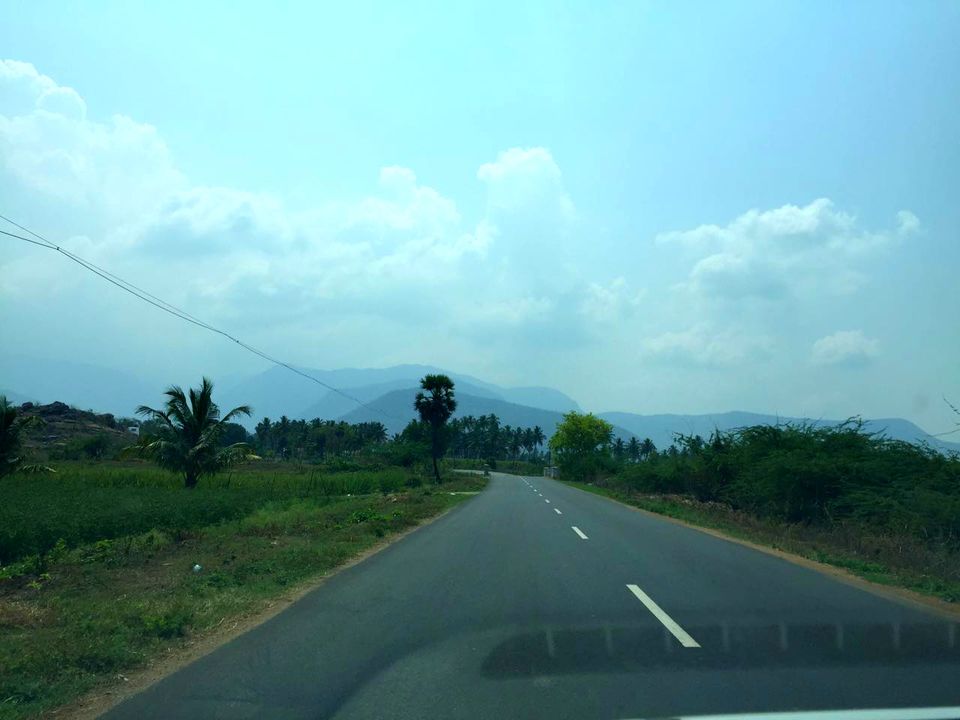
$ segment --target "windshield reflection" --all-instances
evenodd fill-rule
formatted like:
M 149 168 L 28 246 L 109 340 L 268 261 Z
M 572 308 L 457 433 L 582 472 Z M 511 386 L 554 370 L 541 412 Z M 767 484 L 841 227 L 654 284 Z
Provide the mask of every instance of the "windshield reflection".
M 960 642 L 956 623 L 893 623 L 825 624 L 779 624 L 748 626 L 726 624 L 692 627 L 690 633 L 699 640 L 702 648 L 682 648 L 666 629 L 647 626 L 602 625 L 576 628 L 548 627 L 515 635 L 497 645 L 487 656 L 482 665 L 483 676 L 491 678 L 594 672 L 630 672 L 646 668 L 743 668 L 758 667 L 891 665 L 960 663 Z

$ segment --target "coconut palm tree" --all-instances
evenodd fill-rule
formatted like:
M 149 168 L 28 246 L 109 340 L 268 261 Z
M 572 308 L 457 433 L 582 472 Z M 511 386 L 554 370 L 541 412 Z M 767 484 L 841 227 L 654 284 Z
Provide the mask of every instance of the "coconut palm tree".
M 182 474 L 187 488 L 194 488 L 203 476 L 211 475 L 240 461 L 256 457 L 247 443 L 236 443 L 223 447 L 220 441 L 228 423 L 241 415 L 251 415 L 251 407 L 243 405 L 233 409 L 221 417 L 219 407 L 212 400 L 213 383 L 205 376 L 199 388 L 190 388 L 187 394 L 178 386 L 170 386 L 165 392 L 167 399 L 164 411 L 140 405 L 137 414 L 156 421 L 160 428 L 156 435 L 144 438 L 131 451 L 154 460 L 163 468 Z
M 539 425 L 535 425 L 533 429 L 534 439 L 535 444 L 538 449 L 543 445 L 546 440 L 546 437 L 543 431 Z
M 618 461 L 622 461 L 626 453 L 626 446 L 622 438 L 618 437 L 614 443 L 612 448 L 614 457 Z
M 641 458 L 645 460 L 652 454 L 656 452 L 657 449 L 655 445 L 649 438 L 645 438 L 641 443 L 640 452 Z
M 429 374 L 420 380 L 422 391 L 417 393 L 414 404 L 415 409 L 419 413 L 421 421 L 429 425 L 431 432 L 431 453 L 436 484 L 441 482 L 438 466 L 438 459 L 443 456 L 445 449 L 445 425 L 456 409 L 457 405 L 454 395 L 454 383 L 448 376 L 439 374 Z

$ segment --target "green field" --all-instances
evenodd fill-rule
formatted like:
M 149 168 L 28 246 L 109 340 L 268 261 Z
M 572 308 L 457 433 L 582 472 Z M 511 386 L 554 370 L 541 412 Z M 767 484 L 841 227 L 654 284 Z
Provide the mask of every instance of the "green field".
M 44 555 L 59 544 L 70 549 L 83 543 L 132 535 L 154 529 L 176 533 L 242 517 L 270 501 L 294 498 L 328 498 L 338 496 L 396 492 L 404 488 L 417 486 L 422 480 L 415 473 L 399 468 L 330 472 L 311 465 L 301 470 L 266 465 L 250 466 L 209 478 L 191 492 L 183 492 L 182 480 L 172 474 L 144 464 L 59 464 L 57 474 L 21 474 L 5 479 L 0 490 L 0 566 L 34 555 Z
M 25 718 L 71 701 L 89 690 L 117 682 L 117 675 L 149 664 L 150 660 L 235 618 L 257 612 L 273 599 L 333 569 L 391 535 L 411 527 L 471 497 L 450 493 L 483 489 L 485 478 L 475 475 L 455 476 L 439 487 L 404 469 L 330 471 L 320 467 L 293 469 L 264 465 L 243 468 L 206 480 L 195 490 L 185 490 L 178 478 L 145 465 L 105 464 L 61 466 L 55 475 L 16 475 L 0 485 L 0 655 L 0 718 Z

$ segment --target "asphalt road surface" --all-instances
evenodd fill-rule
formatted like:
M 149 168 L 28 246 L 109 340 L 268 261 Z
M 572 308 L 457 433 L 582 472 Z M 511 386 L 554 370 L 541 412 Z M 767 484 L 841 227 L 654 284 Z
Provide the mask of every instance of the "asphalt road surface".
M 182 718 L 623 718 L 717 713 L 960 705 L 960 624 L 921 608 L 889 600 L 776 557 L 659 519 L 548 479 L 493 474 L 487 491 L 363 562 L 337 574 L 284 612 L 112 709 L 109 719 Z

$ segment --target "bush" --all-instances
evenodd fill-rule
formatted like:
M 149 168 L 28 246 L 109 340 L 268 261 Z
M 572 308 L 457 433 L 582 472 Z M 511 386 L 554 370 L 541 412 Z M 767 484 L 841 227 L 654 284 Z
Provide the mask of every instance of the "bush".
M 857 523 L 874 531 L 917 538 L 926 542 L 960 548 L 960 457 L 946 456 L 926 446 L 906 443 L 863 432 L 858 420 L 836 427 L 819 427 L 809 424 L 747 427 L 733 432 L 716 433 L 710 438 L 679 436 L 677 454 L 654 454 L 648 460 L 623 467 L 616 475 L 601 482 L 610 487 L 632 492 L 687 495 L 701 501 L 718 501 L 760 517 L 784 522 L 828 526 L 842 521 Z

